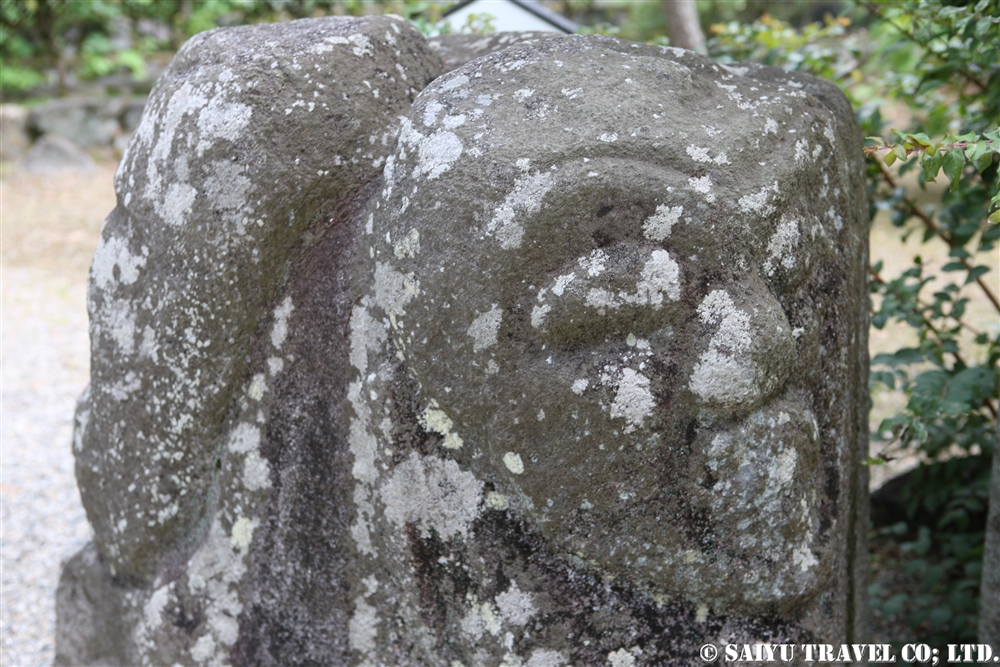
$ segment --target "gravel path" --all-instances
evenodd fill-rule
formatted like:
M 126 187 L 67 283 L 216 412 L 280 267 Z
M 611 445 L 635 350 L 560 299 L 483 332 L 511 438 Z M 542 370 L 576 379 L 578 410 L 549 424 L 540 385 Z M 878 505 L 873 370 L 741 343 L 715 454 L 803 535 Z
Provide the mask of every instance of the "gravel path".
M 49 665 L 54 657 L 54 598 L 61 562 L 83 546 L 90 535 L 75 483 L 71 447 L 72 414 L 76 399 L 88 381 L 88 345 L 83 288 L 38 270 L 4 267 L 2 291 L 2 406 L 0 476 L 0 502 L 2 506 L 2 533 L 0 537 L 0 574 L 2 581 L 2 618 L 0 622 L 0 662 L 5 666 Z
M 71 445 L 72 419 L 76 400 L 88 381 L 89 346 L 85 305 L 85 279 L 101 222 L 114 205 L 112 176 L 115 165 L 107 163 L 90 173 L 43 177 L 4 173 L 0 179 L 0 222 L 2 226 L 2 302 L 0 338 L 0 664 L 4 667 L 50 665 L 54 656 L 55 592 L 62 562 L 84 545 L 90 535 L 75 483 Z

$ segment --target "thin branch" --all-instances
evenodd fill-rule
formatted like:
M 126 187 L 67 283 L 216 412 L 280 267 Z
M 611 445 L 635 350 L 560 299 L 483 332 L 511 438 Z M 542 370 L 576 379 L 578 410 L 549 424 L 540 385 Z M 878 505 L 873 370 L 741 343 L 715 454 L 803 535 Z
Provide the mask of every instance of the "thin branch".
M 975 335 L 982 335 L 986 332 L 981 331 L 965 322 L 962 319 L 949 315 L 948 316 L 964 329 Z M 887 285 L 886 281 L 871 267 L 869 267 L 869 273 L 873 281 L 881 285 Z M 917 297 L 916 302 L 922 309 L 933 309 L 931 305 Z
M 935 147 L 936 151 L 952 149 L 957 149 L 964 150 L 976 142 L 964 142 L 960 142 L 943 144 Z M 870 155 L 880 150 L 892 150 L 894 146 L 890 144 L 882 144 L 884 145 L 867 146 L 862 149 L 866 155 Z M 905 149 L 907 157 L 914 153 L 925 151 L 929 147 L 925 146 L 918 146 Z M 982 143 L 989 145 L 993 143 L 992 139 Z
M 919 314 L 927 328 L 934 333 L 937 338 L 939 343 L 942 342 L 941 332 L 931 321 L 921 309 Z M 987 397 L 984 402 L 984 405 L 995 421 L 998 417 L 998 412 L 991 399 Z M 869 266 L 869 273 L 872 280 L 879 284 L 885 285 L 886 284 L 877 271 L 873 268 Z M 957 351 L 950 351 L 949 354 L 952 354 L 957 362 L 968 369 L 968 365 Z M 917 304 L 923 307 L 927 307 L 918 299 L 916 299 Z M 964 327 L 975 333 L 973 329 L 963 324 Z
M 948 244 L 949 248 L 954 249 L 958 247 L 950 236 L 944 232 L 936 222 L 909 197 L 904 197 L 903 201 L 909 209 L 910 213 L 920 219 L 926 227 Z M 1000 300 L 989 288 L 980 276 L 975 279 L 996 310 L 1000 313 Z M 875 161 L 888 185 L 895 189 L 898 185 L 888 168 L 881 160 L 876 159 Z M 973 268 L 965 258 L 954 258 L 967 268 L 970 272 Z
M 920 40 L 909 30 L 899 25 L 892 20 L 884 16 L 878 6 L 871 2 L 858 2 L 864 7 L 873 15 L 878 18 L 887 22 L 910 40 L 927 49 L 928 45 Z M 988 90 L 984 82 L 972 73 L 964 69 L 956 71 L 984 92 Z

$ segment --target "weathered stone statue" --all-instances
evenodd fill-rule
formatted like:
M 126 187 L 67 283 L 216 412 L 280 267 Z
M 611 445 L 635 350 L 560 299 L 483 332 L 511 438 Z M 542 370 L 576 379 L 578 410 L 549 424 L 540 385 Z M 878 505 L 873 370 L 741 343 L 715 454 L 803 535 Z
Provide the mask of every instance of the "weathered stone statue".
M 211 32 L 187 45 L 159 85 L 118 175 L 119 206 L 106 223 L 91 275 L 92 383 L 77 412 L 78 477 L 96 540 L 66 566 L 59 592 L 59 664 L 408 665 L 690 665 L 704 643 L 863 641 L 866 506 L 866 218 L 860 139 L 848 103 L 832 85 L 754 65 L 724 68 L 692 53 L 591 36 L 529 40 L 477 58 L 448 73 L 413 28 L 393 18 L 315 20 Z

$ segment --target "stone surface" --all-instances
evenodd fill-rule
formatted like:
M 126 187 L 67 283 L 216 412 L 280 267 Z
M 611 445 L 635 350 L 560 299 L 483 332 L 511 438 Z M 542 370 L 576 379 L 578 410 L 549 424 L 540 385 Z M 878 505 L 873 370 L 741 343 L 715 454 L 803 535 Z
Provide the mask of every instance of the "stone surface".
M 16 159 L 26 151 L 31 143 L 27 133 L 28 108 L 14 104 L 0 104 L 0 160 L 7 161 Z
M 457 68 L 478 57 L 504 49 L 515 44 L 558 36 L 560 33 L 519 31 L 521 32 L 499 32 L 486 35 L 457 33 L 438 36 L 429 40 L 428 44 L 440 57 L 446 72 Z
M 440 62 L 411 25 L 395 17 L 303 21 L 211 31 L 189 40 L 155 88 L 115 178 L 119 205 L 106 221 L 90 275 L 91 385 L 80 401 L 74 445 L 79 486 L 102 560 L 84 559 L 74 567 L 107 569 L 67 580 L 114 587 L 106 596 L 123 604 L 112 625 L 93 624 L 91 651 L 59 652 L 66 664 L 100 664 L 107 635 L 124 664 L 218 663 L 238 648 L 242 602 L 268 594 L 262 575 L 249 587 L 247 554 L 254 529 L 272 519 L 264 512 L 271 500 L 280 504 L 275 531 L 309 508 L 292 478 L 314 471 L 297 465 L 298 443 L 289 444 L 289 454 L 268 436 L 273 397 L 296 361 L 287 326 L 300 292 L 325 288 L 338 277 L 309 264 L 349 262 L 351 246 L 329 242 L 348 233 L 359 193 L 380 173 L 399 121 L 420 89 L 439 72 Z M 335 368 L 314 378 L 328 407 L 339 405 L 337 355 L 330 355 Z M 316 619 L 274 617 L 301 634 L 323 615 L 336 622 L 337 605 L 309 607 Z M 84 608 L 61 606 L 60 637 L 77 636 L 65 628 L 87 626 Z M 346 312 L 347 292 L 341 288 L 316 295 L 331 313 Z M 284 598 L 297 588 L 328 594 L 329 588 L 298 579 L 290 589 L 277 582 L 271 594 Z M 309 567 L 280 550 L 294 548 L 287 540 L 272 553 L 279 567 Z M 313 642 L 320 655 L 331 655 L 347 642 L 344 635 Z M 326 432 L 314 447 L 336 437 L 331 415 L 319 410 Z M 308 637 L 289 637 L 281 625 L 275 641 L 312 642 Z M 336 348 L 339 328 L 330 328 L 322 339 Z M 337 542 L 323 544 L 324 558 L 336 556 Z M 290 605 L 316 603 L 293 595 Z M 325 502 L 338 502 L 335 488 Z M 289 464 L 284 478 L 274 473 Z
M 41 174 L 53 174 L 70 171 L 89 171 L 94 169 L 94 162 L 84 150 L 73 142 L 60 136 L 54 135 L 43 135 L 34 142 L 31 147 L 19 160 L 18 169 L 26 173 Z
M 119 206 L 107 221 L 91 274 L 92 383 L 77 412 L 78 480 L 96 539 L 64 571 L 59 610 L 60 663 L 291 665 L 691 665 L 705 642 L 863 642 L 867 483 L 866 210 L 860 137 L 850 107 L 834 86 L 761 67 L 724 68 L 688 52 L 589 36 L 531 40 L 480 56 L 442 76 L 440 60 L 411 26 L 392 18 L 314 20 L 211 32 L 189 42 L 156 88 L 117 177 Z
M 359 292 L 352 323 L 355 478 L 360 512 L 356 537 L 364 580 L 379 582 L 357 592 L 354 619 L 373 630 L 352 645 L 373 664 L 393 664 L 414 652 L 391 638 L 394 628 L 422 623 L 429 636 L 419 664 L 516 664 L 546 650 L 568 664 L 604 664 L 622 650 L 640 664 L 692 664 L 705 641 L 841 642 L 862 640 L 864 584 L 866 513 L 866 316 L 864 180 L 858 131 L 848 104 L 832 85 L 762 67 L 723 68 L 690 53 L 594 37 L 543 40 L 478 58 L 436 80 L 421 94 L 404 123 L 359 253 L 372 286 Z M 451 515 L 433 509 L 442 503 L 412 483 L 406 496 L 395 490 L 411 467 L 421 469 L 431 489 L 446 488 Z M 512 595 L 522 612 L 504 611 Z

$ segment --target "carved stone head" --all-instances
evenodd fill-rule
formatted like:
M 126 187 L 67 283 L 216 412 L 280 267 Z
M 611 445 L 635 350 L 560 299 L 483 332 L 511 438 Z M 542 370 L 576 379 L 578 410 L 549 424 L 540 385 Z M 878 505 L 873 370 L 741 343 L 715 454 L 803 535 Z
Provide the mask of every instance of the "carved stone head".
M 92 386 L 79 402 L 74 446 L 80 491 L 96 537 L 63 568 L 56 664 L 431 665 L 693 664 L 705 641 L 848 642 L 863 632 L 867 383 L 864 183 L 859 132 L 845 98 L 831 84 L 765 67 L 724 67 L 688 52 L 594 36 L 485 38 L 468 49 L 511 47 L 476 58 L 445 75 L 431 44 L 399 18 L 319 19 L 214 31 L 190 40 L 158 83 L 117 176 L 119 206 L 105 224 L 91 275 Z
M 791 78 L 769 83 L 681 51 L 589 38 L 570 38 L 486 56 L 435 81 L 418 99 L 403 124 L 361 252 L 373 261 L 375 300 L 389 319 L 398 354 L 424 393 L 426 423 L 441 426 L 442 448 L 467 452 L 467 466 L 558 546 L 607 574 L 667 595 L 731 610 L 790 609 L 822 591 L 836 566 L 830 539 L 845 528 L 838 504 L 842 480 L 833 466 L 853 446 L 831 424 L 855 370 L 824 343 L 840 298 L 833 286 L 846 233 L 859 252 L 861 240 L 844 222 L 855 217 L 851 163 L 835 115 Z

